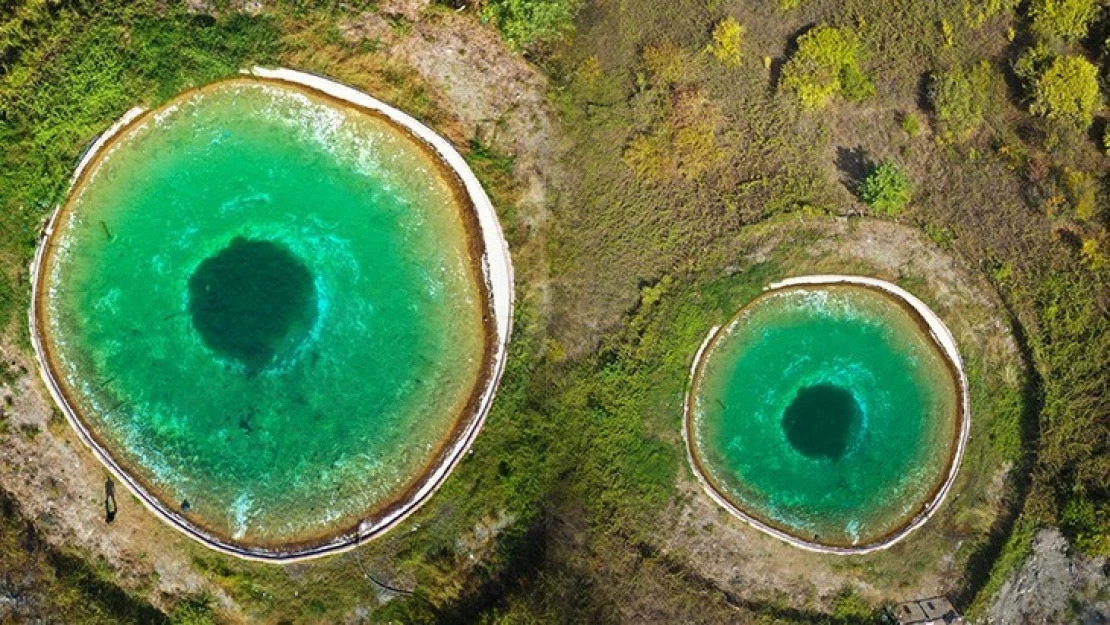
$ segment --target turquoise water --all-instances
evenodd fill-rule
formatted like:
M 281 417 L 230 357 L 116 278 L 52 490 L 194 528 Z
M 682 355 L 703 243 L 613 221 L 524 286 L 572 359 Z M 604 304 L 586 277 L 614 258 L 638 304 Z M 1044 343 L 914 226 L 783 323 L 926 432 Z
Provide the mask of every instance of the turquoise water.
M 866 544 L 897 530 L 920 510 L 944 479 L 955 447 L 958 424 L 957 383 L 942 354 L 911 315 L 889 296 L 860 286 L 799 287 L 766 294 L 745 308 L 710 348 L 694 389 L 693 449 L 716 489 L 746 513 L 808 541 L 837 546 Z
M 414 140 L 383 120 L 287 86 L 238 79 L 187 94 L 128 129 L 97 162 L 62 213 L 45 267 L 44 329 L 55 368 L 88 425 L 105 447 L 172 509 L 184 511 L 194 524 L 246 545 L 270 546 L 318 540 L 390 504 L 434 463 L 486 371 L 485 300 L 453 182 Z

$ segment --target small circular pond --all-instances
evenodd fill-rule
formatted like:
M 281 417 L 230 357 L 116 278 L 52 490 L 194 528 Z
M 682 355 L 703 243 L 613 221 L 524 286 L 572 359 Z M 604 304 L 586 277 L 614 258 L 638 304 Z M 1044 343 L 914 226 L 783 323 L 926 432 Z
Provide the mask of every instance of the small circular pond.
M 966 387 L 956 347 L 943 323 L 916 298 L 896 286 L 872 279 L 817 275 L 776 284 L 741 309 L 723 328 L 713 330 L 696 358 L 686 406 L 685 433 L 694 472 L 716 501 L 753 526 L 804 548 L 835 552 L 861 552 L 889 546 L 925 521 L 942 500 L 955 477 L 967 432 Z
M 33 335 L 48 384 L 74 425 L 103 461 L 163 518 L 211 546 L 248 557 L 279 559 L 314 555 L 349 546 L 389 528 L 430 496 L 472 441 L 486 413 L 502 369 L 511 307 L 511 268 L 495 214 L 473 175 L 450 145 L 410 118 L 340 84 L 286 70 L 269 70 L 271 78 L 237 78 L 185 93 L 156 111 L 129 114 L 85 158 L 68 200 L 55 214 L 36 260 Z

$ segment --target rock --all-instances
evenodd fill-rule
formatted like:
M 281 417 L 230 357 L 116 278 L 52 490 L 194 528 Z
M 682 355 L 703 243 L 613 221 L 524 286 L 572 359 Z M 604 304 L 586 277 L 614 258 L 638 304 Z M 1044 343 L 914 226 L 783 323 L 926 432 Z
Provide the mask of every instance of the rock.
M 382 14 L 403 17 L 408 20 L 414 22 L 418 20 L 424 10 L 431 2 L 431 0 L 382 0 L 378 6 L 378 9 Z
M 1066 538 L 1055 528 L 1038 531 L 1033 547 L 1033 553 L 1026 561 L 1016 575 L 1005 583 L 988 612 L 987 622 L 1003 625 L 1022 623 L 1040 623 L 1044 624 L 1069 623 L 1097 624 L 1110 622 L 1110 579 L 1107 575 L 1108 560 L 1104 558 L 1089 558 L 1070 553 Z

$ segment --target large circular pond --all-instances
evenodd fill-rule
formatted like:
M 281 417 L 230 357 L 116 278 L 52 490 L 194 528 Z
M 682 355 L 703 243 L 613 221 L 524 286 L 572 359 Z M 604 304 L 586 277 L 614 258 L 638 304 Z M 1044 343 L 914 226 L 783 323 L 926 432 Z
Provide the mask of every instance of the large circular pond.
M 715 499 L 749 523 L 800 546 L 833 551 L 856 551 L 888 545 L 922 522 L 939 503 L 954 477 L 966 427 L 963 383 L 958 354 L 945 327 L 920 301 L 891 285 L 863 279 L 824 280 L 816 276 L 768 290 L 740 310 L 726 326 L 711 334 L 697 359 L 687 403 L 686 434 L 693 468 Z
M 487 198 L 453 150 L 418 138 L 419 124 L 344 87 L 290 71 L 279 80 L 236 79 L 189 92 L 155 111 L 126 120 L 87 163 L 40 250 L 33 316 L 36 344 L 54 394 L 92 447 L 149 505 L 196 538 L 242 555 L 283 558 L 341 548 L 385 529 L 425 499 L 469 445 L 489 405 L 503 361 L 511 293 L 507 254 Z M 369 101 L 357 106 L 334 95 Z

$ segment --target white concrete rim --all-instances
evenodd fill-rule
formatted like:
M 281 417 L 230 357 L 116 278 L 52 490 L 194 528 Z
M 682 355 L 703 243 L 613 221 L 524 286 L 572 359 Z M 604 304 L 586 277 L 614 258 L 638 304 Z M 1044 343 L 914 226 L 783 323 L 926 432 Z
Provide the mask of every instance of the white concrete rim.
M 753 528 L 789 544 L 810 552 L 839 555 L 860 555 L 888 549 L 922 526 L 936 513 L 956 480 L 970 433 L 970 398 L 967 378 L 954 337 L 941 319 L 920 299 L 895 284 L 870 277 L 843 275 L 808 275 L 785 279 L 768 285 L 763 289 L 763 293 L 791 287 L 835 285 L 839 284 L 860 285 L 879 289 L 907 303 L 924 319 L 930 330 L 930 336 L 958 373 L 961 398 L 960 430 L 954 455 L 944 482 L 922 511 L 894 533 L 878 541 L 855 547 L 836 547 L 805 540 L 769 525 L 742 510 L 718 492 L 703 473 L 695 457 L 690 431 L 692 417 L 690 408 L 695 379 L 710 346 L 721 331 L 722 326 L 712 327 L 694 356 L 683 404 L 682 436 L 685 444 L 688 463 L 698 482 L 711 499 L 731 514 Z
M 417 489 L 393 511 L 375 520 L 364 520 L 355 531 L 337 535 L 320 544 L 288 551 L 239 545 L 197 527 L 149 492 L 134 478 L 95 440 L 67 401 L 49 366 L 42 338 L 38 333 L 37 302 L 40 295 L 40 274 L 47 246 L 59 216 L 80 178 L 109 142 L 147 111 L 141 107 L 132 108 L 93 142 L 82 156 L 70 180 L 65 199 L 54 208 L 43 229 L 31 266 L 32 295 L 29 316 L 31 341 L 42 378 L 51 395 L 81 439 L 103 465 L 157 517 L 178 531 L 214 550 L 246 560 L 291 563 L 348 551 L 398 525 L 427 502 L 469 450 L 487 417 L 504 371 L 511 332 L 514 301 L 513 270 L 508 246 L 495 210 L 487 194 L 463 157 L 450 142 L 411 116 L 356 89 L 323 77 L 290 69 L 255 67 L 240 74 L 289 84 L 317 91 L 362 109 L 385 116 L 431 148 L 444 164 L 454 172 L 462 183 L 477 215 L 482 241 L 481 260 L 482 276 L 490 295 L 494 316 L 495 344 L 493 366 L 474 413 L 468 417 L 468 422 L 430 471 L 419 478 Z

